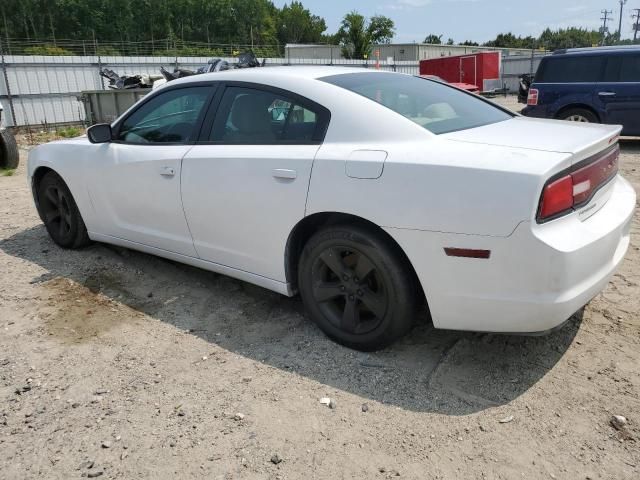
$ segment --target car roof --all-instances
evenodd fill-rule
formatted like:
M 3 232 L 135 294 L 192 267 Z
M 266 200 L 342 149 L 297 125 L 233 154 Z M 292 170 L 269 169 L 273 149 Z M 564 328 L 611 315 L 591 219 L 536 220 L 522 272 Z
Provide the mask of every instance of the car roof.
M 217 80 L 238 81 L 250 81 L 252 76 L 264 78 L 268 77 L 273 80 L 279 78 L 296 78 L 314 80 L 329 76 L 359 73 L 366 73 L 375 74 L 392 72 L 385 72 L 381 70 L 353 67 L 331 66 L 320 65 L 318 66 L 271 66 L 255 68 L 234 69 L 223 71 L 189 76 L 170 82 L 171 84 L 196 82 Z
M 610 46 L 596 47 L 576 48 L 560 49 L 553 52 L 552 56 L 561 55 L 577 55 L 598 54 L 611 55 L 629 53 L 640 53 L 640 45 L 627 45 L 623 46 Z

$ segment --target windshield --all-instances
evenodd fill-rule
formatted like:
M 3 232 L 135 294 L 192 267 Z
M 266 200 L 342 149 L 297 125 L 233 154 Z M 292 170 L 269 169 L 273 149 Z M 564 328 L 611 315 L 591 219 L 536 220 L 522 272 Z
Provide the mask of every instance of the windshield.
M 510 119 L 514 116 L 475 96 L 443 84 L 418 77 L 391 73 L 368 72 L 337 75 L 320 78 L 321 80 L 346 89 L 366 97 L 391 109 L 435 134 L 440 134 L 477 127 Z

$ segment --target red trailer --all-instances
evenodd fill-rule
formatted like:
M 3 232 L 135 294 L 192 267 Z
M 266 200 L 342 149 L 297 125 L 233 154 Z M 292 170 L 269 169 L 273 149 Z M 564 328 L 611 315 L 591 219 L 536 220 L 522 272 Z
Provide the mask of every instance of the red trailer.
M 448 56 L 420 61 L 420 75 L 434 75 L 440 77 L 450 83 L 463 83 L 475 85 L 479 88 L 481 92 L 493 91 L 502 87 L 500 79 L 501 56 L 501 52 L 479 52 L 471 54 L 456 56 Z

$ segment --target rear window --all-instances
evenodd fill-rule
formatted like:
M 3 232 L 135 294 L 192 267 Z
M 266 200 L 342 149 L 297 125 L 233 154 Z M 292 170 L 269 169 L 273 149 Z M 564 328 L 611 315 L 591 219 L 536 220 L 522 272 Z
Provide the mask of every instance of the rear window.
M 337 75 L 320 78 L 321 80 L 346 89 L 370 99 L 400 114 L 435 134 L 440 134 L 477 127 L 510 119 L 512 115 L 475 96 L 437 82 L 417 77 L 392 73 L 375 73 L 369 72 Z
M 540 83 L 588 83 L 600 81 L 605 59 L 605 56 L 585 56 L 583 55 L 570 57 L 560 56 L 551 56 L 543 59 L 535 78 L 535 82 Z

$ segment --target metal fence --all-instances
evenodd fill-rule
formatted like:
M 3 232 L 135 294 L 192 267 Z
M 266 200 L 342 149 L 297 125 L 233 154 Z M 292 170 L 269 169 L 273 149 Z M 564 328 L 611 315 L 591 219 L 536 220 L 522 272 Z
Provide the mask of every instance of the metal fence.
M 207 63 L 210 57 L 140 56 L 105 56 L 101 55 L 53 56 L 27 55 L 1 55 L 0 60 L 0 102 L 4 108 L 3 120 L 6 126 L 39 126 L 86 123 L 85 112 L 80 96 L 81 91 L 107 89 L 106 82 L 99 74 L 100 69 L 109 68 L 121 75 L 146 74 L 157 74 L 161 65 L 169 69 L 176 67 L 195 69 Z M 379 68 L 383 70 L 412 74 L 419 74 L 419 63 L 414 61 L 404 61 L 394 62 L 369 60 L 323 59 L 303 59 L 265 58 L 266 66 L 285 65 L 344 65 L 367 68 Z M 540 57 L 528 59 L 503 57 L 501 83 L 511 91 L 518 91 L 518 75 L 535 71 Z M 238 61 L 235 57 L 223 58 L 232 64 Z
M 100 41 L 96 39 L 85 40 L 69 39 L 40 39 L 36 40 L 17 38 L 8 38 L 3 36 L 0 40 L 0 50 L 7 55 L 91 56 L 205 56 L 209 57 L 236 56 L 245 51 L 251 50 L 261 57 L 280 57 L 284 55 L 284 45 L 234 44 L 226 44 L 207 42 L 184 41 L 176 38 L 159 39 L 142 41 Z

